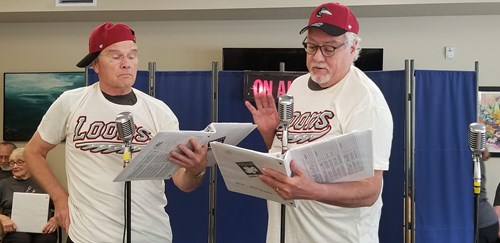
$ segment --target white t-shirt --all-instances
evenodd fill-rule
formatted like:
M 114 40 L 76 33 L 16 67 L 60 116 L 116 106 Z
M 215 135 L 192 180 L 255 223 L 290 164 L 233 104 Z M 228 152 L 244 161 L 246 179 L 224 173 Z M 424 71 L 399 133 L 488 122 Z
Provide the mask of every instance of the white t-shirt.
M 117 114 L 127 111 L 132 113 L 137 130 L 133 139 L 133 152 L 136 153 L 151 140 L 157 132 L 165 130 L 178 130 L 178 121 L 176 117 L 166 104 L 137 90 L 133 90 L 137 98 L 136 105 L 121 105 L 110 102 L 104 97 L 99 87 L 99 82 L 90 86 L 64 92 L 52 105 L 43 118 L 38 128 L 42 139 L 51 144 L 57 144 L 65 140 L 66 144 L 65 158 L 69 197 L 69 207 L 71 222 L 68 236 L 75 242 L 121 242 L 124 230 L 124 182 L 112 182 L 122 169 L 123 142 L 118 137 L 115 121 Z M 160 180 L 131 181 L 131 223 L 132 229 L 131 236 L 132 242 L 172 242 L 172 234 L 168 215 L 164 209 L 167 203 L 164 181 Z
M 309 74 L 298 77 L 292 84 L 287 94 L 294 96 L 294 115 L 289 128 L 289 149 L 308 143 L 358 130 L 372 129 L 374 160 L 374 170 L 388 170 L 391 149 L 393 125 L 391 113 L 383 95 L 377 86 L 361 71 L 353 65 L 345 78 L 335 85 L 326 89 L 318 90 L 311 90 L 308 86 Z M 327 242 L 358 243 L 378 243 L 378 229 L 382 204 L 381 195 L 372 207 L 345 208 L 309 200 L 301 200 L 298 208 L 286 207 L 286 232 L 285 239 L 287 243 L 320 243 Z M 280 239 L 280 204 L 268 201 L 269 217 L 267 243 L 277 243 Z M 281 141 L 275 136 L 271 152 L 281 152 Z

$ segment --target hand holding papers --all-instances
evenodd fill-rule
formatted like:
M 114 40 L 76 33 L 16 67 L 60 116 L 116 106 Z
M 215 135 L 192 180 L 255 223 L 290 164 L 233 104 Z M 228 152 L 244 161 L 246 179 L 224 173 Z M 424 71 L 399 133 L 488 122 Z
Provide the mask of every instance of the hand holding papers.
M 289 150 L 282 160 L 279 154 L 262 153 L 225 144 L 212 143 L 212 149 L 228 190 L 293 206 L 297 205 L 297 201 L 284 201 L 275 191 L 260 180 L 258 176 L 262 167 L 272 168 L 290 176 L 290 163 L 293 159 L 313 180 L 319 183 L 332 183 L 361 180 L 373 175 L 373 154 L 371 134 L 371 130 L 364 130 L 350 133 L 298 147 Z
M 268 186 L 260 180 L 259 176 L 263 167 L 272 168 L 285 174 L 290 175 L 290 170 L 288 165 L 280 157 L 281 155 L 277 153 L 276 154 L 262 153 L 230 145 L 213 142 L 211 145 L 213 151 L 225 183 L 228 190 L 269 200 L 292 206 L 296 206 L 296 202 L 293 200 L 286 201 L 282 199 L 274 189 Z
M 210 141 L 218 141 L 226 143 L 237 144 L 247 136 L 256 126 L 249 123 L 212 123 L 202 131 L 167 131 L 159 132 L 132 160 L 126 168 L 122 170 L 120 174 L 114 179 L 115 182 L 122 181 L 143 180 L 166 179 L 170 179 L 175 172 L 180 168 L 174 163 L 166 160 L 170 152 L 177 149 L 177 144 L 183 144 L 188 145 L 188 141 L 192 138 L 196 138 L 200 144 L 204 144 Z M 207 154 L 208 158 L 208 165 L 215 164 L 215 159 L 210 149 Z
M 188 141 L 192 138 L 196 138 L 201 144 L 206 143 L 210 137 L 210 133 L 199 131 L 164 131 L 158 133 L 139 154 L 134 157 L 127 167 L 123 169 L 119 175 L 114 180 L 115 182 L 122 181 L 144 180 L 163 179 L 170 179 L 174 173 L 178 170 L 179 166 L 176 164 L 168 161 L 167 158 L 170 152 L 177 149 L 177 144 L 183 144 L 188 145 Z

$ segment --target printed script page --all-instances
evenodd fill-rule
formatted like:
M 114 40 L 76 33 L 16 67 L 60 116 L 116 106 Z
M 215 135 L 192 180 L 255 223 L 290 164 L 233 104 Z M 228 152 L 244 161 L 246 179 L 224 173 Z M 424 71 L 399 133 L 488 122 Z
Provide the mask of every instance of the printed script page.
M 127 167 L 123 169 L 121 173 L 114 179 L 115 182 L 122 181 L 147 180 L 164 179 L 170 179 L 173 174 L 178 170 L 179 166 L 167 160 L 168 155 L 171 151 L 178 150 L 177 145 L 180 144 L 184 144 L 190 147 L 188 141 L 192 138 L 196 138 L 200 144 L 207 143 L 210 135 L 214 133 L 201 131 L 161 131 L 142 149 L 142 151 L 133 158 Z
M 296 148 L 289 150 L 285 156 L 285 161 L 289 164 L 291 160 L 295 160 L 301 168 L 307 171 L 311 178 L 318 183 L 328 183 L 354 181 L 360 180 L 368 177 L 373 176 L 373 151 L 371 130 L 365 130 L 363 131 L 357 131 L 335 137 L 325 140 L 312 143 Z

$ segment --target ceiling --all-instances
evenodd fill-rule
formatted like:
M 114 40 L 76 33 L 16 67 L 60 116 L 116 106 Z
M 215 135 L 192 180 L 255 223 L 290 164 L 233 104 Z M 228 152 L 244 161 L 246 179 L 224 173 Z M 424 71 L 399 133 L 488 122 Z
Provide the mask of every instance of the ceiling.
M 54 22 L 89 22 L 112 21 L 173 21 L 226 20 L 268 20 L 291 19 L 303 19 L 310 14 L 311 8 L 298 8 L 228 9 L 192 10 L 149 10 L 99 11 L 94 11 L 90 10 L 82 11 L 57 11 L 35 12 L 0 12 L 0 23 Z M 489 15 L 500 15 L 500 2 L 498 3 L 459 3 L 437 4 L 408 4 L 365 6 L 352 6 L 351 8 L 358 18 L 385 17 L 439 16 Z

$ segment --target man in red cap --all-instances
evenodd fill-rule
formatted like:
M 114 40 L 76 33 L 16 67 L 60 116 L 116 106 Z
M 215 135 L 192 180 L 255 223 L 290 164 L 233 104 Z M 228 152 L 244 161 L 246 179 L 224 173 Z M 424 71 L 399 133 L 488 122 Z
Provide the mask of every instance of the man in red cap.
M 382 205 L 381 197 L 383 181 L 383 171 L 388 170 L 392 139 L 393 125 L 391 112 L 379 88 L 361 71 L 353 65 L 360 52 L 359 24 L 355 16 L 348 7 L 338 3 L 325 3 L 315 8 L 310 16 L 308 25 L 299 32 L 307 32 L 303 45 L 307 53 L 306 62 L 309 73 L 294 80 L 288 92 L 294 99 L 294 115 L 290 122 L 288 148 L 292 148 L 358 130 L 372 129 L 373 163 L 373 176 L 357 181 L 338 183 L 317 183 L 293 160 L 291 164 L 292 177 L 268 168 L 263 170 L 262 181 L 276 190 L 283 199 L 301 199 L 298 208 L 286 207 L 284 230 L 281 226 L 280 204 L 268 202 L 269 217 L 267 243 L 274 243 L 284 239 L 279 235 L 283 229 L 285 242 L 290 243 L 309 242 L 378 243 L 378 229 Z M 272 94 L 261 93 L 255 95 L 256 107 L 246 103 L 261 134 L 271 152 L 281 152 L 281 135 L 277 134 L 276 129 L 280 122 Z M 324 164 L 331 164 L 320 169 L 332 173 L 342 173 L 332 164 L 339 155 L 333 154 L 330 158 L 326 158 Z
M 108 22 L 98 26 L 92 31 L 89 40 L 89 52 L 76 66 L 85 67 L 90 65 L 99 77 L 99 82 L 89 86 L 65 92 L 53 103 L 43 118 L 36 132 L 27 145 L 25 154 L 31 168 L 33 176 L 50 195 L 55 205 L 55 215 L 59 225 L 65 229 L 69 236 L 68 242 L 122 242 L 124 233 L 124 184 L 112 181 L 122 170 L 123 143 L 117 133 L 116 115 L 123 112 L 129 112 L 134 115 L 135 131 L 132 141 L 134 152 L 138 152 L 160 131 L 180 129 L 177 118 L 166 104 L 131 87 L 135 82 L 138 66 L 138 52 L 134 30 L 122 23 L 113 24 Z M 168 216 L 164 209 L 167 204 L 164 180 L 133 181 L 131 192 L 131 238 L 133 242 L 172 242 L 172 234 Z M 191 139 L 192 150 L 182 144 L 178 146 L 180 151 L 171 153 L 168 160 L 177 164 L 181 167 L 172 177 L 176 186 L 187 192 L 191 191 L 201 184 L 207 161 L 206 154 L 208 146 Z M 59 184 L 51 172 L 46 159 L 46 154 L 62 141 L 65 141 L 66 168 L 68 184 L 68 192 Z

